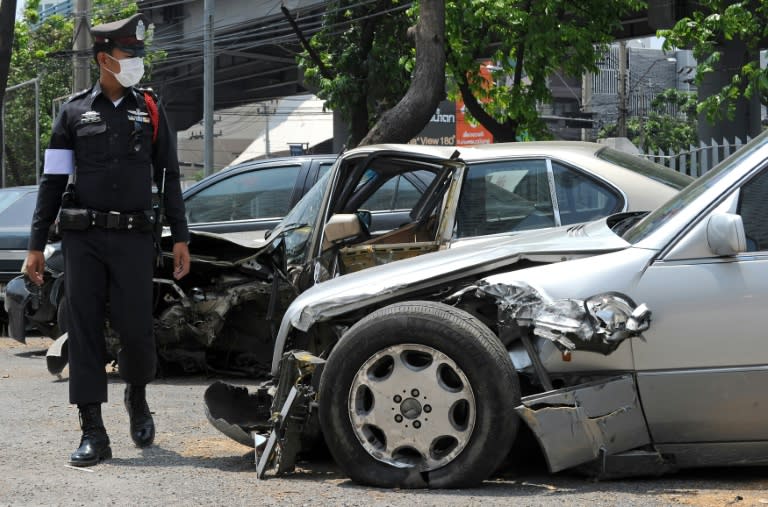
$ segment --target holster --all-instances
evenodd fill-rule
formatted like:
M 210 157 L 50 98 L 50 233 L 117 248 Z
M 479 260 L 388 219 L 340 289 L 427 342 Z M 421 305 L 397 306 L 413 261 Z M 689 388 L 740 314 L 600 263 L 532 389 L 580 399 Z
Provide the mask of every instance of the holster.
M 91 219 L 89 210 L 82 208 L 61 208 L 59 216 L 59 229 L 62 231 L 72 230 L 79 231 L 88 229 L 91 224 Z
M 60 211 L 53 225 L 49 230 L 48 241 L 53 242 L 61 241 L 61 234 L 63 230 L 83 230 L 88 227 L 86 215 L 86 225 L 81 228 L 72 228 L 73 221 L 78 223 L 83 220 L 71 217 L 63 218 L 62 216 L 65 209 L 78 209 L 78 202 L 76 194 L 76 189 L 74 183 L 68 183 L 62 196 Z M 62 225 L 62 220 L 66 221 L 66 225 Z M 83 211 L 87 214 L 87 210 L 81 209 Z

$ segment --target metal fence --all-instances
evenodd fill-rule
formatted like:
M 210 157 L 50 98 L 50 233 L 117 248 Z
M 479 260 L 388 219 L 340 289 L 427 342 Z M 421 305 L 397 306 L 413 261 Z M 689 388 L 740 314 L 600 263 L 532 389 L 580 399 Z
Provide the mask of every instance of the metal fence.
M 640 156 L 657 163 L 682 173 L 696 177 L 700 176 L 726 158 L 746 143 L 736 136 L 732 142 L 724 138 L 721 143 L 712 138 L 708 145 L 701 140 L 698 147 L 691 145 L 688 150 L 676 152 L 669 151 L 665 154 L 661 149 L 656 153 L 649 152 L 644 154 L 641 150 Z M 748 136 L 746 142 L 752 138 Z

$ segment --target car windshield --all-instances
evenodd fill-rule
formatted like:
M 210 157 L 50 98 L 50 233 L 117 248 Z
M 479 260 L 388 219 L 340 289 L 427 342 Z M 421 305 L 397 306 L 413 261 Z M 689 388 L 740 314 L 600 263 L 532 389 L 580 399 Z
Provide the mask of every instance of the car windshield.
M 624 233 L 622 237 L 630 243 L 636 244 L 650 235 L 676 214 L 708 189 L 714 186 L 745 158 L 751 154 L 755 148 L 765 143 L 766 135 L 761 135 L 723 162 L 694 181 L 664 204 L 647 215 Z
M 13 203 L 19 199 L 27 191 L 19 189 L 3 189 L 0 193 L 0 212 L 4 211 L 7 208 Z
M 37 193 L 19 189 L 5 189 L 0 192 L 0 226 L 5 227 L 29 227 L 32 220 L 33 213 L 36 205 Z
M 663 167 L 640 156 L 620 151 L 609 147 L 606 147 L 599 150 L 596 154 L 597 158 L 623 167 L 634 172 L 638 173 L 665 184 L 677 190 L 681 190 L 691 183 L 691 178 L 674 170 Z
M 282 236 L 285 242 L 287 260 L 289 264 L 301 262 L 321 207 L 324 193 L 332 171 L 327 171 L 281 221 L 269 235 L 270 239 Z

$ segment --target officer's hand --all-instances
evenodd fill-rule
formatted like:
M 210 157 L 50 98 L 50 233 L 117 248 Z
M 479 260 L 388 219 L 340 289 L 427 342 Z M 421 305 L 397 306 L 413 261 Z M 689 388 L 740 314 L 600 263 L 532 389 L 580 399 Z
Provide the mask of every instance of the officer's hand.
M 189 273 L 190 267 L 190 256 L 187 244 L 186 242 L 176 242 L 173 247 L 174 263 L 174 271 L 173 275 L 176 280 L 180 279 Z
M 42 251 L 34 250 L 29 251 L 25 261 L 22 267 L 22 272 L 34 283 L 41 286 L 43 282 L 43 276 L 45 265 L 44 255 Z

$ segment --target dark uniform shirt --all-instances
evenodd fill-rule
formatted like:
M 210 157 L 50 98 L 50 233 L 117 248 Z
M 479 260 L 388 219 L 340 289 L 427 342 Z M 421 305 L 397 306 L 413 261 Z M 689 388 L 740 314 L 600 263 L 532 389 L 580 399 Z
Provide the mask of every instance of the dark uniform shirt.
M 100 211 L 137 212 L 152 209 L 152 180 L 160 189 L 165 168 L 164 199 L 165 215 L 175 242 L 188 241 L 189 237 L 180 186 L 180 173 L 177 158 L 175 136 L 170 128 L 162 105 L 158 103 L 159 121 L 156 142 L 152 141 L 153 129 L 143 92 L 134 88 L 127 89 L 122 101 L 116 106 L 102 91 L 98 82 L 91 89 L 76 95 L 63 105 L 54 126 L 45 161 L 44 173 L 40 181 L 38 204 L 33 219 L 29 250 L 42 250 L 47 240 L 48 231 L 58 212 L 69 175 L 73 169 L 79 207 Z

